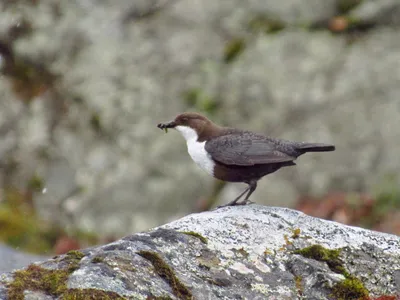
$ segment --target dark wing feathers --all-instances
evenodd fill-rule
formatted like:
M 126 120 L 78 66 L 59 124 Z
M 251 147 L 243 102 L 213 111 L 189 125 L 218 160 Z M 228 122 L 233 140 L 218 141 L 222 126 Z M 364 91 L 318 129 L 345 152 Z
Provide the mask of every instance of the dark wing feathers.
M 259 164 L 277 163 L 293 161 L 296 158 L 278 150 L 277 146 L 274 142 L 263 136 L 251 134 L 252 133 L 242 133 L 240 134 L 229 134 L 212 139 L 206 142 L 205 147 L 206 151 L 210 154 L 213 159 L 221 163 L 229 165 L 248 166 Z

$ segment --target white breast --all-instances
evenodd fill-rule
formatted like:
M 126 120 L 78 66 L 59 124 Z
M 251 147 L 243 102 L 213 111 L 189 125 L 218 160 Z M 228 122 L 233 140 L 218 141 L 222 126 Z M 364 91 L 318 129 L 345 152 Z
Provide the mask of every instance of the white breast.
M 188 152 L 191 157 L 195 163 L 208 173 L 213 176 L 215 163 L 205 149 L 205 142 L 197 142 L 198 136 L 195 130 L 189 127 L 185 126 L 176 126 L 175 128 L 181 133 L 186 140 L 187 144 Z

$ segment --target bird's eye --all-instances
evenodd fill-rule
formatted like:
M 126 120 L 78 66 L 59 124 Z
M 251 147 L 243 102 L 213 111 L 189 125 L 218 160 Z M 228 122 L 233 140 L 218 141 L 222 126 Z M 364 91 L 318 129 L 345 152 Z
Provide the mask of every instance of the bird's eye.
M 182 118 L 183 123 L 184 122 L 187 122 L 189 120 L 187 119 L 189 118 L 186 117 Z

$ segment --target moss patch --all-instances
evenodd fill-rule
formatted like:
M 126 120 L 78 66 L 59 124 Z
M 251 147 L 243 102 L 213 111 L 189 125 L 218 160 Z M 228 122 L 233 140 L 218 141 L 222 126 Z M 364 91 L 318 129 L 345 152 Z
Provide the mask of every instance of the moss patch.
M 332 295 L 334 299 L 343 300 L 363 300 L 369 299 L 369 292 L 364 286 L 361 280 L 352 275 L 348 273 L 339 257 L 340 255 L 341 249 L 327 249 L 319 245 L 312 245 L 312 246 L 298 250 L 294 251 L 295 254 L 299 254 L 304 257 L 314 259 L 318 261 L 325 262 L 333 272 L 346 276 L 344 280 L 334 285 L 332 289 Z
M 267 248 L 264 250 L 264 255 L 272 255 L 275 253 L 273 251 Z
M 45 269 L 37 265 L 31 264 L 26 270 L 16 271 L 14 274 L 14 281 L 8 285 L 8 295 L 9 299 L 22 300 L 24 299 L 24 290 L 41 291 L 51 295 L 58 296 L 65 292 L 67 288 L 65 283 L 70 273 L 69 270 L 51 270 Z
M 152 263 L 153 266 L 156 273 L 166 281 L 170 286 L 172 290 L 174 295 L 180 299 L 193 299 L 192 293 L 178 278 L 173 270 L 161 257 L 158 253 L 150 251 L 142 251 L 136 253 Z
M 297 229 L 293 229 L 292 232 L 293 233 L 291 237 L 294 239 L 296 239 L 300 237 L 301 229 L 299 228 L 295 228 Z
M 94 257 L 91 261 L 91 262 L 95 264 L 98 263 L 102 263 L 104 262 L 104 258 L 99 256 Z
M 208 240 L 200 234 L 193 231 L 185 231 L 181 232 L 181 233 L 195 237 L 199 239 L 202 243 L 207 244 L 208 242 Z
M 333 288 L 333 294 L 335 297 L 335 299 L 342 300 L 365 300 L 369 299 L 369 295 L 368 291 L 360 280 L 354 277 L 350 276 L 350 277 L 336 284 Z
M 69 251 L 71 252 L 61 259 L 62 261 L 67 263 L 67 267 L 60 270 L 54 270 L 46 269 L 38 265 L 32 264 L 27 267 L 27 269 L 14 272 L 14 280 L 8 286 L 8 295 L 9 299 L 21 300 L 24 299 L 24 290 L 41 291 L 51 295 L 58 296 L 64 293 L 67 289 L 66 282 L 70 274 L 78 268 L 80 260 L 84 257 L 84 253 L 77 251 Z
M 156 296 L 150 295 L 152 296 L 149 296 L 145 299 L 148 300 L 171 300 L 173 299 L 169 296 Z
M 80 261 L 85 255 L 83 252 L 76 250 L 72 250 L 68 252 L 66 253 L 68 254 L 66 254 L 68 258 L 73 259 Z
M 295 279 L 295 284 L 298 295 L 301 296 L 303 295 L 303 285 L 301 276 L 296 276 Z
M 294 244 L 289 240 L 289 236 L 286 234 L 284 234 L 284 236 L 285 244 L 280 248 L 279 249 L 280 251 L 284 251 L 288 248 L 292 246 Z
M 343 266 L 343 262 L 339 258 L 340 253 L 341 249 L 330 250 L 325 248 L 320 245 L 312 245 L 312 246 L 298 250 L 295 250 L 294 253 L 302 255 L 304 257 L 314 259 L 322 262 L 326 262 L 331 270 L 336 273 L 342 274 L 346 276 L 348 275 Z
M 122 297 L 118 294 L 114 292 L 94 289 L 68 289 L 62 296 L 61 300 L 95 300 L 99 299 L 106 300 L 124 300 L 127 298 Z
M 15 300 L 24 300 L 24 290 L 39 291 L 52 296 L 58 297 L 63 300 L 98 299 L 112 300 L 116 299 L 120 300 L 125 299 L 116 293 L 93 289 L 67 289 L 67 282 L 69 275 L 79 267 L 79 261 L 86 255 L 79 251 L 71 251 L 61 258 L 60 262 L 66 263 L 66 266 L 62 269 L 46 269 L 38 265 L 32 264 L 25 269 L 14 272 L 14 280 L 8 284 L 8 298 Z

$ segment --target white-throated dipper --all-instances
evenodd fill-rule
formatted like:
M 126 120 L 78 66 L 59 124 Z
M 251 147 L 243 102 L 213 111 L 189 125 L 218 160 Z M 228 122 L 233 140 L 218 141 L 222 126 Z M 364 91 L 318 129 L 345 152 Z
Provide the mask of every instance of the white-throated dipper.
M 158 128 L 163 129 L 173 128 L 179 131 L 186 140 L 187 144 L 188 152 L 193 160 L 203 169 L 214 177 L 223 181 L 232 182 L 243 182 L 248 184 L 247 189 L 225 206 L 242 205 L 250 202 L 249 197 L 256 189 L 258 180 L 264 176 L 274 172 L 283 167 L 295 165 L 294 159 L 307 152 L 316 152 L 335 151 L 335 145 L 319 143 L 296 142 L 268 137 L 263 135 L 248 131 L 232 128 L 219 126 L 200 114 L 196 113 L 181 113 L 173 121 L 166 123 L 161 123 L 157 125 Z M 247 194 L 241 202 L 238 202 L 246 192 Z

